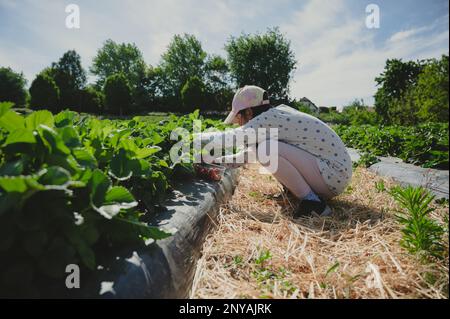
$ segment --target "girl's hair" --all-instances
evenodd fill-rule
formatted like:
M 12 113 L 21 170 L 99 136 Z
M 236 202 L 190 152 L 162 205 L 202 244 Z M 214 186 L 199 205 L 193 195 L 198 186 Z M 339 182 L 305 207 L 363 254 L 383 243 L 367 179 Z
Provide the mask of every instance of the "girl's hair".
M 255 117 L 265 112 L 271 108 L 273 107 L 270 103 L 269 104 L 265 104 L 257 106 L 250 107 L 251 111 L 252 109 L 253 117 Z M 266 93 L 265 91 L 263 95 L 263 100 L 269 100 L 267 91 Z M 240 114 L 242 116 L 246 115 L 245 114 L 246 109 L 244 109 L 238 112 L 238 114 Z

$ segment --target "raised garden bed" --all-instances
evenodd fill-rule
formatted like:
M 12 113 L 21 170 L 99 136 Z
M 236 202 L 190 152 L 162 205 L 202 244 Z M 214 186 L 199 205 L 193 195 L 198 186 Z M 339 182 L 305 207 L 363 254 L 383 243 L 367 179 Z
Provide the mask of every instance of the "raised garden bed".
M 184 298 L 188 297 L 195 271 L 196 263 L 200 256 L 204 240 L 214 224 L 221 204 L 230 198 L 235 188 L 238 174 L 236 170 L 227 170 L 220 182 L 211 183 L 200 180 L 178 184 L 174 193 L 164 204 L 164 208 L 155 216 L 150 223 L 168 231 L 173 232 L 172 236 L 145 247 L 129 247 L 121 251 L 116 255 L 111 255 L 105 264 L 91 276 L 90 282 L 82 286 L 80 291 L 68 292 L 71 296 L 113 298 Z

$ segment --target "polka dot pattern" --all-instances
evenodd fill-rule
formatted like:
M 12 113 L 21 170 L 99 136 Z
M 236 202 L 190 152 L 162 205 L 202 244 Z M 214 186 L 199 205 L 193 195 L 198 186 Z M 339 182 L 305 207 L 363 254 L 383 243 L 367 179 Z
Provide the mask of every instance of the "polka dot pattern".
M 335 132 L 326 124 L 312 116 L 298 111 L 286 105 L 280 105 L 265 112 L 248 122 L 243 128 L 253 128 L 264 127 L 269 128 L 273 127 L 278 128 L 278 139 L 283 142 L 293 145 L 312 154 L 318 158 L 319 168 L 325 181 L 329 186 L 331 191 L 337 195 L 344 190 L 351 180 L 352 170 L 350 157 L 343 142 Z

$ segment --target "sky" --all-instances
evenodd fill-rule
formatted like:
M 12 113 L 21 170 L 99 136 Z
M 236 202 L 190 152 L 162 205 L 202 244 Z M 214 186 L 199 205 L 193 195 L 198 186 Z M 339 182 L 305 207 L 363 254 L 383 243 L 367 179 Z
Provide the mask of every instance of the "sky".
M 111 39 L 117 42 L 133 42 L 142 50 L 146 63 L 154 66 L 158 64 L 173 35 L 187 33 L 196 35 L 208 53 L 226 56 L 224 45 L 231 36 L 238 36 L 243 33 L 263 33 L 269 28 L 277 26 L 290 42 L 298 64 L 290 84 L 290 95 L 296 98 L 307 97 L 319 106 L 343 106 L 356 99 L 362 99 L 371 106 L 376 88 L 375 77 L 382 73 L 387 58 L 399 58 L 406 60 L 437 58 L 449 52 L 449 6 L 447 0 L 332 0 L 251 0 L 247 1 L 235 0 L 99 0 L 95 1 L 31 0 L 0 0 L 0 66 L 6 66 L 24 74 L 30 84 L 37 73 L 59 59 L 66 50 L 74 49 L 81 55 L 83 67 L 89 69 L 94 56 L 105 40 Z M 65 8 L 70 4 L 78 5 L 80 12 L 80 28 L 67 29 Z M 367 28 L 366 23 L 366 7 L 370 4 L 377 5 L 380 13 L 379 28 Z

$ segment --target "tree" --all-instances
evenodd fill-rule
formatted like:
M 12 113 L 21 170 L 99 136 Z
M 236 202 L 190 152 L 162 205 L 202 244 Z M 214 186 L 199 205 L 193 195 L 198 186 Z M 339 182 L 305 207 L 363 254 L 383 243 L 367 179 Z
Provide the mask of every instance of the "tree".
M 83 88 L 85 87 L 87 78 L 86 73 L 81 64 L 81 58 L 75 50 L 69 50 L 62 56 L 58 62 L 52 64 L 51 68 L 48 71 L 53 78 L 60 91 L 60 108 L 68 108 L 76 110 L 79 110 L 80 106 L 80 94 Z
M 8 101 L 14 103 L 16 107 L 25 107 L 26 103 L 27 93 L 25 89 L 26 81 L 22 73 L 16 73 L 10 68 L 1 67 L 0 70 L 0 102 Z
M 427 62 L 423 70 L 419 75 L 416 86 L 412 91 L 414 103 L 419 106 L 418 115 L 419 119 L 428 121 L 443 122 L 447 122 L 449 118 L 449 55 L 443 55 L 440 60 L 432 59 Z
M 134 43 L 124 43 L 118 44 L 110 39 L 104 43 L 102 48 L 98 50 L 97 54 L 93 60 L 93 64 L 90 70 L 93 74 L 97 76 L 96 88 L 102 88 L 105 84 L 107 78 L 115 74 L 120 73 L 124 75 L 132 91 L 133 101 L 137 108 L 145 99 L 146 90 L 145 86 L 146 78 L 148 75 L 148 70 L 141 51 L 139 49 Z
M 90 113 L 98 114 L 102 113 L 104 102 L 104 97 L 103 93 L 97 90 L 92 86 L 88 86 L 81 91 L 80 96 L 80 111 Z
M 167 79 L 166 86 L 166 92 L 175 97 L 180 97 L 181 89 L 190 78 L 196 77 L 203 80 L 205 73 L 205 62 L 207 55 L 205 51 L 203 50 L 200 41 L 195 36 L 187 34 L 183 35 L 175 35 L 168 47 L 167 51 L 162 56 L 162 60 L 159 66 Z
M 192 111 L 197 108 L 201 110 L 205 108 L 205 95 L 206 91 L 205 86 L 201 79 L 195 76 L 189 79 L 182 88 L 181 93 L 181 97 L 183 105 L 186 111 Z
M 403 97 L 406 91 L 410 89 L 417 81 L 419 75 L 423 67 L 423 63 L 412 61 L 404 62 L 400 59 L 387 60 L 384 70 L 375 80 L 379 87 L 375 95 L 375 107 L 377 112 L 385 123 L 394 123 L 396 119 L 400 118 L 404 115 L 410 116 L 409 114 L 405 114 L 406 109 L 402 107 L 403 103 Z M 408 109 L 407 112 L 415 112 L 415 110 Z
M 104 88 L 105 101 L 105 105 L 108 111 L 113 114 L 122 115 L 130 111 L 131 103 L 131 89 L 126 78 L 122 73 L 118 73 L 110 76 L 106 80 Z
M 228 65 L 225 59 L 216 55 L 212 55 L 207 58 L 205 65 L 205 79 L 207 102 L 209 108 L 219 110 L 226 110 L 232 98 L 234 93 L 231 87 L 231 78 Z
M 55 113 L 56 113 L 60 110 L 58 106 L 59 98 L 59 89 L 56 84 L 52 77 L 45 73 L 42 73 L 37 75 L 33 81 L 29 90 L 31 96 L 30 105 L 31 109 L 47 109 Z
M 227 52 L 228 62 L 232 76 L 239 87 L 246 85 L 257 85 L 267 90 L 274 101 L 287 101 L 289 92 L 289 83 L 296 64 L 295 56 L 291 48 L 290 43 L 280 32 L 278 28 L 270 29 L 263 35 L 258 34 L 254 35 L 244 34 L 236 38 L 232 37 L 227 43 L 225 47 Z

